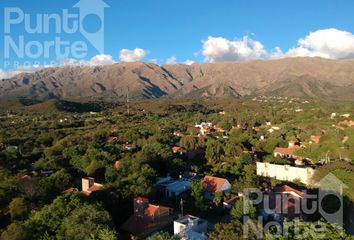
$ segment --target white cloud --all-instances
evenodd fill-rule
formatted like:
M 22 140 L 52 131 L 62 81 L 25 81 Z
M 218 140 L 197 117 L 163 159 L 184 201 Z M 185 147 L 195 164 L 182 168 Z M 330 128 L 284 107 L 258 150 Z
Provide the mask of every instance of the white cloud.
M 7 78 L 7 74 L 4 70 L 0 69 L 0 80 L 3 79 Z
M 286 57 L 290 57 L 305 56 L 313 57 L 317 56 L 325 58 L 336 59 L 346 59 L 354 57 L 354 35 L 349 32 L 339 30 L 334 28 L 328 29 L 321 29 L 311 33 L 305 37 L 298 40 L 297 47 L 292 48 L 288 50 L 285 54 Z
M 134 50 L 124 49 L 123 48 L 120 52 L 120 61 L 125 62 L 133 62 L 140 61 L 149 53 L 145 50 L 140 48 L 135 48 Z
M 112 59 L 114 58 L 110 55 L 100 54 L 98 55 L 97 55 L 91 58 L 92 59 L 88 62 L 90 66 L 91 65 L 95 66 L 98 65 L 108 65 L 113 64 L 116 62 Z
M 269 59 L 276 59 L 283 58 L 284 56 L 284 54 L 280 47 L 275 47 L 275 48 L 268 56 Z
M 169 57 L 166 61 L 166 64 L 176 64 L 177 59 L 176 58 L 175 56 L 173 56 Z
M 187 60 L 183 62 L 183 64 L 190 65 L 194 64 L 195 62 L 189 59 L 187 59 Z
M 5 71 L 1 69 L 0 70 L 0 79 L 5 79 L 10 78 L 18 74 L 23 73 L 31 73 L 39 70 L 45 67 L 50 67 L 48 66 L 42 66 L 35 64 L 36 65 L 24 66 L 20 66 L 13 70 L 9 71 Z
M 251 39 L 247 36 L 245 36 L 241 39 L 237 40 L 229 40 L 225 38 L 221 37 L 213 37 L 209 36 L 207 40 L 202 41 L 203 45 L 202 54 L 205 57 L 204 61 L 209 63 L 226 61 L 239 60 L 252 60 L 262 58 L 267 53 L 262 43 Z

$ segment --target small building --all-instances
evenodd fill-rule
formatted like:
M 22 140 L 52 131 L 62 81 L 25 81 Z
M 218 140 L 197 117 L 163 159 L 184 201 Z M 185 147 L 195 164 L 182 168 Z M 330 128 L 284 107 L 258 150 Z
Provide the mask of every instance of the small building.
M 341 125 L 349 127 L 353 127 L 354 125 L 354 121 L 350 120 L 345 120 L 340 122 L 339 121 L 338 125 Z
M 227 179 L 223 178 L 216 177 L 210 176 L 205 176 L 203 180 L 203 182 L 205 186 L 206 191 L 205 194 L 205 198 L 209 200 L 212 200 L 216 192 L 230 192 L 231 190 L 231 185 Z
M 87 178 L 82 178 L 82 191 L 81 191 L 84 195 L 88 196 L 92 194 L 94 192 L 100 190 L 103 186 L 104 185 L 95 182 L 94 178 L 90 177 L 85 177 Z
M 78 189 L 73 187 L 71 187 L 67 189 L 62 192 L 62 195 L 70 195 L 74 193 L 78 192 Z
M 130 234 L 132 239 L 144 239 L 152 233 L 161 229 L 173 221 L 173 209 L 168 207 L 158 205 L 150 204 L 148 198 L 138 197 L 134 199 L 134 213 L 121 227 L 122 230 Z
M 280 156 L 278 157 L 283 157 L 290 158 L 294 157 L 294 154 L 295 148 L 288 148 L 276 147 L 273 152 L 274 156 L 276 157 Z
M 223 202 L 223 208 L 226 209 L 230 209 L 234 206 L 236 202 L 240 200 L 242 198 L 239 196 L 235 196 L 231 198 L 232 199 L 226 200 Z
M 171 149 L 173 154 L 177 154 L 182 155 L 187 153 L 187 152 L 184 148 L 177 146 L 173 146 Z
M 117 170 L 119 169 L 120 165 L 120 161 L 118 160 L 116 160 L 113 165 L 114 169 Z
M 257 175 L 260 176 L 274 178 L 278 180 L 285 181 L 293 181 L 298 180 L 307 185 L 311 184 L 311 180 L 315 170 L 313 168 L 309 167 L 296 167 L 288 165 L 271 164 L 271 163 L 258 162 L 256 163 L 257 169 Z
M 303 214 L 301 210 L 302 199 L 305 193 L 291 187 L 287 185 L 284 185 L 280 187 L 274 187 L 270 192 L 264 193 L 263 198 L 263 204 L 261 204 L 261 208 L 260 212 L 262 216 L 265 220 L 273 220 L 277 221 L 282 222 L 286 219 L 291 221 L 295 218 L 303 218 Z
M 106 138 L 106 142 L 109 143 L 110 143 L 114 142 L 118 140 L 117 137 L 113 136 L 110 136 Z
M 321 136 L 313 135 L 310 136 L 311 143 L 318 144 L 319 144 Z
M 296 145 L 296 142 L 294 141 L 289 141 L 288 144 L 288 148 L 276 147 L 273 152 L 273 153 L 275 157 L 279 156 L 280 157 L 293 158 L 297 157 L 294 155 L 294 151 L 300 146 Z
M 123 146 L 126 150 L 130 150 L 133 149 L 133 145 L 127 142 L 128 143 L 123 144 Z
M 174 181 L 175 182 L 165 184 L 165 193 L 167 197 L 176 197 L 190 190 L 191 188 L 191 183 L 192 182 L 181 179 L 180 180 Z
M 157 189 L 161 192 L 164 197 L 170 198 L 177 197 L 187 192 L 191 189 L 192 179 L 193 181 L 194 177 L 182 177 L 182 176 L 178 179 L 172 179 L 169 175 L 168 177 L 162 178 L 158 178 L 155 185 Z
M 196 127 L 199 131 L 198 132 L 199 135 L 203 135 L 202 136 L 207 134 L 210 133 L 210 132 L 212 128 L 212 123 L 208 122 L 203 122 L 199 124 L 195 124 L 195 129 Z
M 186 215 L 174 221 L 174 234 L 180 237 L 180 239 L 185 240 L 206 240 L 208 239 L 206 235 L 208 226 L 208 222 L 206 220 L 190 215 Z

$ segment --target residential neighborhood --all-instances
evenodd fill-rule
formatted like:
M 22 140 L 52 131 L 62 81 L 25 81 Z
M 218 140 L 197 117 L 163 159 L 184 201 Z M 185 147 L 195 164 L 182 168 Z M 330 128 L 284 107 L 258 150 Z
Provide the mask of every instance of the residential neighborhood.
M 310 214 L 302 208 L 310 205 L 322 193 L 318 183 L 330 173 L 338 179 L 332 181 L 342 187 L 337 191 L 345 196 L 344 201 L 349 204 L 353 198 L 351 177 L 354 128 L 349 124 L 354 113 L 336 107 L 336 116 L 333 111 L 322 109 L 321 105 L 300 100 L 268 99 L 266 107 L 257 109 L 254 113 L 246 115 L 255 101 L 244 101 L 236 104 L 214 107 L 190 103 L 182 113 L 174 110 L 183 108 L 174 104 L 166 108 L 162 106 L 159 114 L 146 111 L 147 105 L 138 102 L 128 115 L 125 111 L 124 105 L 93 114 L 58 112 L 57 119 L 68 119 L 61 122 L 42 113 L 27 112 L 24 116 L 14 113 L 2 123 L 8 130 L 2 132 L 1 146 L 2 168 L 6 170 L 7 178 L 16 183 L 18 195 L 3 201 L 8 203 L 8 208 L 3 209 L 3 221 L 8 221 L 11 227 L 20 225 L 22 230 L 34 238 L 42 231 L 26 226 L 39 226 L 50 234 L 62 235 L 62 232 L 49 233 L 50 221 L 36 220 L 50 218 L 53 214 L 64 221 L 61 228 L 71 229 L 71 225 L 82 226 L 82 222 L 77 216 L 84 216 L 94 222 L 97 216 L 104 222 L 107 234 L 111 233 L 121 239 L 152 239 L 163 236 L 169 239 L 220 239 L 223 233 L 240 235 L 239 229 L 249 221 L 262 221 L 262 224 L 288 224 L 293 221 L 302 224 L 311 224 L 322 219 L 321 208 Z M 22 142 L 21 137 L 12 137 L 6 134 L 14 134 L 26 124 L 33 124 L 34 118 L 43 128 L 53 122 L 48 134 L 33 132 L 28 142 Z M 349 234 L 352 230 L 351 219 L 352 207 L 343 212 L 343 226 Z M 307 113 L 321 108 L 320 125 L 314 127 L 312 119 Z M 32 208 L 32 212 L 19 213 L 26 218 L 17 217 L 16 210 Z M 254 191 L 251 195 L 257 195 L 256 201 L 250 197 L 249 191 Z M 65 212 L 57 211 L 58 206 L 69 210 Z M 303 111 L 292 111 L 300 106 Z M 36 150 L 30 146 L 34 142 Z M 18 173 L 11 175 L 10 170 Z M 248 205 L 248 214 L 244 207 Z M 27 161 L 17 161 L 23 158 Z

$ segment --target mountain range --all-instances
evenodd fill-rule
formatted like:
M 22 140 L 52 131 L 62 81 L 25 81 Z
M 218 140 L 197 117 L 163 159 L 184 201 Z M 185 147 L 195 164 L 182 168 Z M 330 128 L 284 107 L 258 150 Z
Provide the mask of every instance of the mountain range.
M 8 79 L 0 80 L 0 98 L 22 98 L 42 100 L 55 99 L 98 99 L 113 98 L 124 99 L 128 93 L 130 99 L 152 99 L 164 97 L 173 98 L 237 98 L 262 95 L 273 96 L 283 96 L 340 100 L 354 100 L 354 60 L 332 60 L 320 58 L 289 58 L 274 60 L 264 60 L 184 65 L 184 64 L 159 65 L 152 63 L 135 62 L 131 63 L 119 63 L 102 66 L 66 66 L 45 68 L 33 73 L 22 73 Z

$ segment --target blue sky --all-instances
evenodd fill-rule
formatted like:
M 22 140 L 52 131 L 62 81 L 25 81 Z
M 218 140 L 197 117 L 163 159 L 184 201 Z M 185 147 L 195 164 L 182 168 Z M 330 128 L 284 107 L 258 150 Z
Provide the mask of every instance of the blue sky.
M 351 33 L 354 33 L 354 1 L 335 1 L 331 0 L 311 1 L 258 0 L 246 1 L 182 0 L 175 1 L 157 0 L 105 0 L 110 7 L 105 10 L 104 54 L 111 55 L 115 62 L 120 61 L 120 51 L 124 49 L 131 51 L 137 48 L 145 51 L 136 58 L 143 61 L 153 61 L 162 64 L 173 55 L 178 63 L 182 63 L 188 59 L 197 62 L 215 62 L 225 60 L 244 60 L 260 58 L 269 58 L 275 51 L 275 47 L 281 49 L 281 55 L 285 57 L 290 48 L 296 48 L 296 56 L 305 53 L 310 56 L 317 55 L 332 58 L 347 58 L 352 57 L 351 48 L 339 49 L 333 54 L 324 51 L 335 47 L 329 46 L 335 39 L 345 37 L 344 41 L 351 45 Z M 34 17 L 38 14 L 50 14 L 57 13 L 62 14 L 62 9 L 67 9 L 71 12 L 78 13 L 77 9 L 71 8 L 79 1 L 75 0 L 53 1 L 33 0 L 29 1 L 17 0 L 0 0 L 1 8 L 17 7 Z M 57 36 L 69 41 L 86 40 L 79 32 L 72 34 L 55 34 L 53 31 L 47 34 L 29 34 L 20 26 L 13 26 L 9 35 L 15 39 L 22 34 L 27 41 L 32 40 L 41 41 L 52 40 Z M 37 59 L 24 57 L 20 58 L 13 53 L 6 60 L 1 53 L 0 68 L 7 70 L 17 68 L 12 63 L 19 60 L 20 64 L 26 60 L 32 64 L 35 60 L 42 65 L 58 58 L 54 52 L 50 52 L 49 57 L 42 56 Z M 335 29 L 343 33 L 333 31 L 319 34 L 299 47 L 298 40 L 306 38 L 310 32 L 315 32 L 321 29 Z M 313 50 L 313 42 L 324 36 L 332 41 L 320 49 Z M 88 44 L 87 54 L 84 59 L 88 61 L 99 53 L 94 47 Z M 88 19 L 87 25 L 93 28 L 99 26 L 97 21 Z M 4 54 L 4 38 L 6 34 L 2 34 L 0 41 L 1 50 Z M 4 26 L 4 14 L 2 14 L 0 25 Z M 127 52 L 128 58 L 138 52 Z M 339 50 L 348 54 L 338 54 Z M 256 46 L 258 42 L 262 47 Z M 208 41 L 208 36 L 213 38 Z M 11 63 L 6 65 L 6 61 Z

